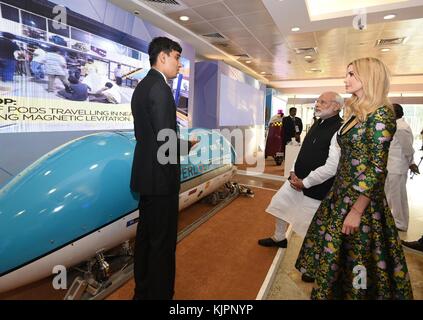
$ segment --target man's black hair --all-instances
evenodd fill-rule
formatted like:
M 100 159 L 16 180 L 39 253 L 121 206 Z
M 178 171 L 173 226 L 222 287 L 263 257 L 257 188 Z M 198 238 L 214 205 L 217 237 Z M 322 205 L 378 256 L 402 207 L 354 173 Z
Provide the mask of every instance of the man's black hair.
M 105 87 L 110 88 L 114 87 L 112 86 L 114 85 L 110 82 L 107 82 L 105 85 Z
M 166 37 L 156 37 L 150 42 L 148 50 L 150 65 L 153 66 L 156 64 L 158 55 L 162 51 L 168 55 L 173 51 L 176 51 L 180 53 L 182 52 L 182 49 L 180 45 L 176 42 Z
M 393 104 L 393 105 L 396 117 L 398 119 L 402 118 L 404 114 L 403 109 L 403 108 L 400 104 L 394 103 Z
M 292 111 L 290 110 L 295 110 L 296 112 L 297 108 L 295 107 L 291 107 L 289 110 L 290 113 Z

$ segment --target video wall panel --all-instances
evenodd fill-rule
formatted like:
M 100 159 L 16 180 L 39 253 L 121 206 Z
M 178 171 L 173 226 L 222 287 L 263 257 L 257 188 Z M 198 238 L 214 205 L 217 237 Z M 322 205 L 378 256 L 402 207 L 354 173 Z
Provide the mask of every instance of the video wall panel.
M 98 35 L 69 25 L 57 25 L 54 21 L 46 17 L 0 2 L 0 38 L 2 55 L 0 61 L 0 133 L 17 132 L 69 131 L 92 130 L 118 130 L 133 129 L 133 120 L 130 108 L 130 103 L 133 91 L 138 83 L 147 73 L 150 67 L 147 53 L 109 39 L 107 34 Z M 182 57 L 183 68 L 177 78 L 168 82 L 173 92 L 178 109 L 178 119 L 181 126 L 188 126 L 188 111 L 190 60 Z M 139 39 L 145 45 L 146 40 Z

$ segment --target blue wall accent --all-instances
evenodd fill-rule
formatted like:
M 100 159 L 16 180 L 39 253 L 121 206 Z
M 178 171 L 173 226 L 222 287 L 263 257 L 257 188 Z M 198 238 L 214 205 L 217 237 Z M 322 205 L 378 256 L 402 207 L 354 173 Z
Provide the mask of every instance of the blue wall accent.
M 273 89 L 271 88 L 266 88 L 266 94 L 265 113 L 265 125 L 267 128 L 267 125 L 272 115 L 271 113 L 272 109 L 272 105 Z
M 194 106 L 192 116 L 193 127 L 199 127 L 211 129 L 217 128 L 217 105 L 218 63 L 214 62 L 205 61 L 195 63 L 194 94 Z

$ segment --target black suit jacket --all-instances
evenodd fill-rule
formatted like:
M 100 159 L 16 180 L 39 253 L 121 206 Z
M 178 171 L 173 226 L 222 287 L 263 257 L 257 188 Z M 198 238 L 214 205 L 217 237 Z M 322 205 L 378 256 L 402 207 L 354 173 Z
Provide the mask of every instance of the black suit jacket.
M 283 123 L 284 137 L 285 144 L 289 143 L 290 142 L 292 137 L 295 137 L 295 126 L 296 124 L 299 128 L 299 134 L 301 134 L 303 127 L 302 120 L 296 116 L 294 122 L 290 116 L 288 116 L 283 118 L 282 123 Z
M 162 74 L 156 70 L 152 68 L 143 80 L 139 83 L 134 91 L 131 102 L 131 107 L 134 120 L 134 126 L 136 141 L 137 141 L 134 153 L 130 186 L 133 191 L 138 192 L 142 195 L 166 195 L 179 193 L 180 185 L 180 170 L 179 147 L 179 139 L 173 143 L 173 150 L 177 152 L 176 163 L 160 164 L 157 158 L 158 148 L 168 141 L 157 141 L 157 136 L 160 130 L 165 129 L 170 129 L 177 134 L 176 107 L 172 93 Z

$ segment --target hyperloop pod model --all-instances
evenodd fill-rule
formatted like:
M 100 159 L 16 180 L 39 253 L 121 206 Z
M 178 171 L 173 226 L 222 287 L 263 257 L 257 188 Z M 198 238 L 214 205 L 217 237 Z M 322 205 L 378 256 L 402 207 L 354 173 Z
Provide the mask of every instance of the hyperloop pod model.
M 135 236 L 139 216 L 138 209 L 138 195 L 129 189 L 134 148 L 136 143 L 133 132 L 104 132 L 84 136 L 69 142 L 46 154 L 17 175 L 0 190 L 0 292 L 5 292 L 50 276 L 55 266 L 71 267 L 94 256 L 97 252 L 114 248 Z M 208 160 L 194 165 L 190 159 L 205 147 L 193 148 L 189 156 L 181 157 L 181 172 L 180 210 L 188 206 L 214 191 L 228 181 L 236 171 L 234 164 L 235 154 L 230 144 L 223 136 L 213 135 L 208 130 L 203 130 L 201 139 L 206 135 L 209 150 L 226 150 L 217 157 L 223 161 L 216 161 L 216 153 L 210 152 Z

